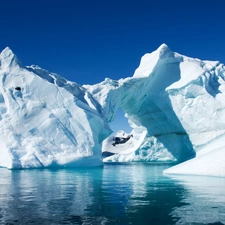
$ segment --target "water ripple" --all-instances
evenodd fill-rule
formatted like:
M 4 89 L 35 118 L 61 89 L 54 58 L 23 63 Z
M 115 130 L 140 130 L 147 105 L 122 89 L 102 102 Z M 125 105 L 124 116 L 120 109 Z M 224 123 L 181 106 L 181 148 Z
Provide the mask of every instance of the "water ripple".
M 107 164 L 102 168 L 91 169 L 43 170 L 12 170 L 0 169 L 0 224 L 80 224 L 87 225 L 91 224 L 124 225 L 130 224 L 147 225 L 151 224 L 155 225 L 160 224 L 203 224 L 216 223 L 225 224 L 225 179 L 221 178 L 187 177 L 175 177 L 163 176 L 162 171 L 170 165 L 161 165 L 137 163 L 129 164 Z

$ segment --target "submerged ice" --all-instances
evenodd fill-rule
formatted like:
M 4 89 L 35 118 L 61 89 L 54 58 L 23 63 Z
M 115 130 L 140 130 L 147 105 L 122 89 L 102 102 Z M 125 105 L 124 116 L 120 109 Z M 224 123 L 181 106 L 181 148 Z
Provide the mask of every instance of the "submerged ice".
M 4 49 L 0 56 L 0 157 L 0 166 L 11 168 L 26 168 L 60 166 L 93 166 L 102 164 L 102 151 L 105 162 L 151 161 L 181 162 L 190 160 L 168 170 L 164 173 L 193 173 L 225 176 L 221 171 L 225 171 L 223 153 L 225 133 L 225 66 L 217 61 L 206 61 L 188 57 L 172 52 L 167 45 L 163 44 L 155 51 L 142 57 L 140 64 L 133 76 L 116 81 L 107 78 L 99 84 L 82 86 L 35 66 L 24 67 L 9 48 Z M 108 124 L 114 120 L 118 109 L 122 109 L 126 114 L 129 123 L 133 130 L 130 134 L 119 131 L 113 138 Z M 122 139 L 129 137 L 125 142 L 114 145 L 116 136 Z M 211 161 L 214 166 L 205 166 L 210 164 L 210 159 L 215 159 Z M 201 161 L 201 169 L 197 163 Z M 197 173 L 192 171 L 202 171 Z

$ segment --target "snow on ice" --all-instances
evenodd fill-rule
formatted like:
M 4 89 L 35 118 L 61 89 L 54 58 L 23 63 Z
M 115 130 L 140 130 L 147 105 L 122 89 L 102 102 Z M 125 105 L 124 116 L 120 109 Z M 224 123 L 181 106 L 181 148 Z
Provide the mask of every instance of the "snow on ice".
M 169 162 L 184 162 L 165 171 L 166 174 L 177 173 L 221 176 L 225 176 L 224 160 L 225 118 L 225 66 L 217 61 L 208 61 L 187 57 L 171 51 L 167 45 L 163 44 L 155 51 L 142 57 L 140 64 L 133 76 L 116 81 L 107 78 L 99 84 L 82 86 L 35 66 L 24 67 L 8 47 L 0 54 L 0 74 L 1 78 L 0 95 L 0 166 L 11 168 L 27 168 L 61 166 L 94 166 L 102 164 L 102 153 L 104 162 L 152 161 Z M 126 114 L 129 123 L 133 130 L 130 134 L 120 131 L 110 137 L 111 131 L 108 124 L 114 120 L 118 109 L 122 109 Z

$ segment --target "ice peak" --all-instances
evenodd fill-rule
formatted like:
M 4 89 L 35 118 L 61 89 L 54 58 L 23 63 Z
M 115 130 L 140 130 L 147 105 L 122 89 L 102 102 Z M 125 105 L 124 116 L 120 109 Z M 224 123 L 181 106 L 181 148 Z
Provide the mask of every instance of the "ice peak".
M 17 57 L 9 47 L 7 47 L 1 52 L 0 57 L 0 59 L 2 67 L 4 66 L 6 68 L 12 66 L 21 65 L 21 63 L 18 59 Z
M 133 76 L 136 77 L 147 77 L 151 74 L 155 67 L 157 65 L 160 63 L 173 62 L 174 60 L 177 61 L 177 59 L 175 59 L 174 54 L 171 50 L 166 44 L 162 44 L 156 50 L 151 53 L 148 53 L 144 55 L 141 59 L 140 65 L 139 66 L 136 70 Z
M 157 52 L 159 53 L 159 56 L 161 59 L 169 57 L 173 57 L 174 54 L 173 53 L 169 47 L 164 43 L 161 45 L 160 45 L 156 51 Z
M 158 47 L 158 50 L 165 48 L 169 48 L 167 44 L 164 43 L 162 44 Z
M 6 47 L 1 53 L 1 57 L 3 58 L 7 58 L 11 57 L 11 58 L 15 56 L 15 55 L 12 50 L 8 47 Z

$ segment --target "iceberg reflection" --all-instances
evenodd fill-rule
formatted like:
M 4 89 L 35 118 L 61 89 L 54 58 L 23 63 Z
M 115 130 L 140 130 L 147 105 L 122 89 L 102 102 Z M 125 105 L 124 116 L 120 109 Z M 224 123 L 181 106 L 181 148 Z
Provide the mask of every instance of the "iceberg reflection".
M 98 168 L 93 170 L 36 170 L 24 170 L 12 171 L 4 169 L 0 171 L 1 175 L 3 174 L 0 179 L 0 223 L 7 224 L 57 224 L 56 221 L 66 224 L 71 222 L 80 224 L 83 221 L 88 219 L 86 212 L 96 201 L 93 193 L 98 186 L 96 180 L 101 180 L 102 169 Z
M 225 178 L 210 177 L 196 176 L 173 176 L 170 178 L 176 181 L 186 189 L 187 193 L 183 196 L 181 201 L 185 204 L 180 207 L 175 207 L 171 213 L 172 217 L 180 218 L 176 224 L 221 224 L 225 224 Z
M 225 223 L 225 178 L 181 176 L 172 177 L 163 175 L 163 170 L 171 165 L 160 164 L 128 163 L 112 163 L 99 168 L 91 169 L 84 169 L 48 170 L 12 170 L 0 169 L 0 224 L 76 224 L 80 225 L 85 224 L 96 224 L 125 225 L 129 224 L 136 225 L 147 225 L 152 224 L 156 225 L 191 224 L 218 224 Z

